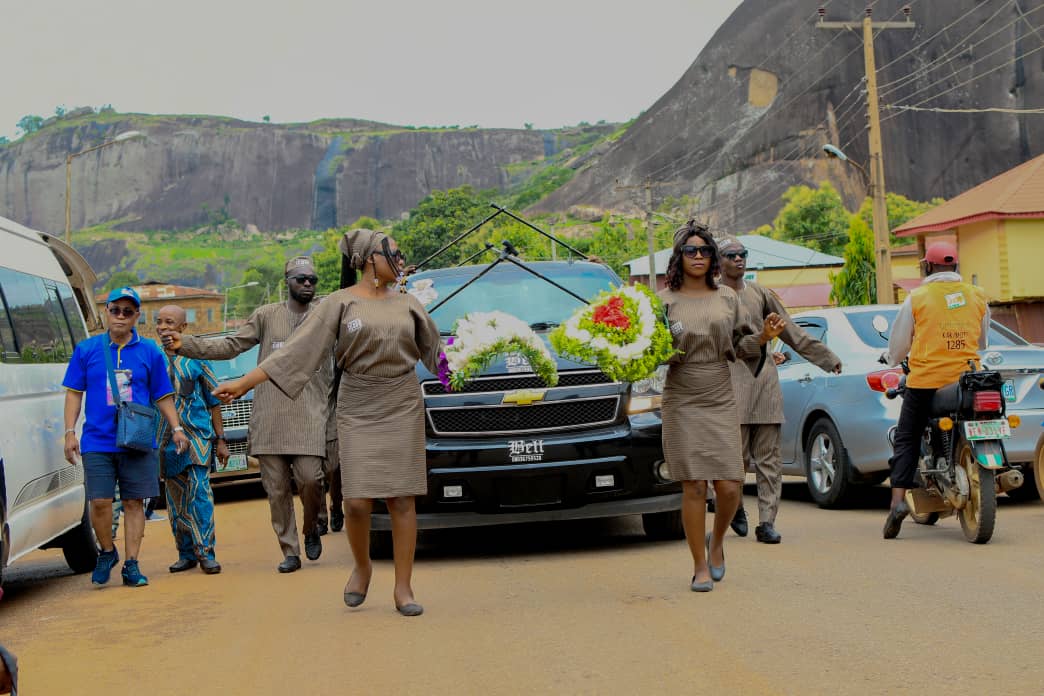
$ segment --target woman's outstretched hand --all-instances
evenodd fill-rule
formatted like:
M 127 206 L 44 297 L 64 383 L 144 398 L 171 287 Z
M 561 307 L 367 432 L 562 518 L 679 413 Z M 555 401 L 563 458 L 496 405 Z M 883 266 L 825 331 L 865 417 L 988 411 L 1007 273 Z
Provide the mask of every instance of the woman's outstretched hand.
M 212 391 L 212 395 L 219 399 L 223 404 L 228 404 L 244 395 L 251 387 L 245 384 L 242 379 L 239 379 L 221 383 Z
M 165 331 L 161 336 L 163 345 L 165 349 L 171 352 L 175 352 L 181 348 L 181 336 L 180 332 L 170 330 L 172 331 Z
M 773 312 L 768 315 L 765 320 L 760 338 L 760 342 L 763 346 L 777 337 L 782 333 L 786 326 L 785 322 L 777 313 Z

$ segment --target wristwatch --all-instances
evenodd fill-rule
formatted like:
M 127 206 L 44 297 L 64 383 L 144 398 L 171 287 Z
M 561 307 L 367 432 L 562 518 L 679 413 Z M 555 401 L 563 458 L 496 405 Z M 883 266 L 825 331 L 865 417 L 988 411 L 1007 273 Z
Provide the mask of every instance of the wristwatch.
M 177 426 L 172 429 L 173 432 L 184 432 L 184 428 L 181 426 Z
M 222 441 L 227 443 L 227 441 L 226 437 L 222 434 L 218 435 L 216 435 L 215 438 L 218 441 Z

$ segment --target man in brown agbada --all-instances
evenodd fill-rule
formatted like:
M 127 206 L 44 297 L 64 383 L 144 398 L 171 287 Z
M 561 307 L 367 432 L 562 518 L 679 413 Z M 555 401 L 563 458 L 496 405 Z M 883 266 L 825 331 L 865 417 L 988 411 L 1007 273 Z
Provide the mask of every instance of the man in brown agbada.
M 780 543 L 781 537 L 774 527 L 782 491 L 782 464 L 780 451 L 781 425 L 784 419 L 782 393 L 775 361 L 767 360 L 756 379 L 747 368 L 737 369 L 735 362 L 731 366 L 731 376 L 741 422 L 741 440 L 745 466 L 753 466 L 757 482 L 759 521 L 754 533 L 758 541 L 771 544 Z M 828 372 L 841 373 L 841 359 L 826 346 L 812 337 L 793 322 L 775 293 L 753 282 L 744 280 L 748 251 L 736 238 L 725 238 L 720 245 L 722 282 L 735 290 L 755 332 L 760 331 L 765 318 L 772 312 L 785 319 L 786 327 L 779 339 L 810 362 Z M 746 513 L 741 504 L 733 520 L 732 528 L 743 537 L 747 532 Z
M 294 572 L 301 567 L 299 539 L 294 510 L 291 479 L 296 482 L 302 504 L 306 556 L 310 560 L 317 560 L 323 551 L 318 526 L 318 515 L 323 493 L 323 462 L 327 447 L 326 439 L 330 392 L 333 376 L 332 354 L 320 364 L 297 399 L 291 399 L 270 383 L 260 384 L 255 391 L 249 429 L 249 452 L 259 459 L 263 486 L 269 499 L 272 524 L 284 557 L 277 570 L 282 573 Z M 278 351 L 310 314 L 318 280 L 312 261 L 306 257 L 294 257 L 287 262 L 284 270 L 289 298 L 284 302 L 268 304 L 257 309 L 234 335 L 212 338 L 203 338 L 173 333 L 164 337 L 164 345 L 182 356 L 212 360 L 230 359 L 260 344 L 258 363 Z

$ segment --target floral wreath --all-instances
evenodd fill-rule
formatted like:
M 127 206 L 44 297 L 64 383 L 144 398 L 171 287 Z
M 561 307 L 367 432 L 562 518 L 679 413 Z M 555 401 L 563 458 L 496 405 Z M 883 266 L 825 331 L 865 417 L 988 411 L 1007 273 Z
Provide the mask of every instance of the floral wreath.
M 446 348 L 440 355 L 438 378 L 448 390 L 458 391 L 487 368 L 497 356 L 509 353 L 520 353 L 529 363 L 533 371 L 547 386 L 552 387 L 558 383 L 557 366 L 545 344 L 527 324 L 514 316 L 499 311 L 470 313 L 457 320 L 454 326 L 454 337 L 448 339 Z
M 633 285 L 602 292 L 589 306 L 577 310 L 569 320 L 550 333 L 550 343 L 559 354 L 590 364 L 595 364 L 614 381 L 635 382 L 650 376 L 676 352 L 671 335 L 662 319 L 664 310 L 661 300 L 649 289 L 642 285 Z

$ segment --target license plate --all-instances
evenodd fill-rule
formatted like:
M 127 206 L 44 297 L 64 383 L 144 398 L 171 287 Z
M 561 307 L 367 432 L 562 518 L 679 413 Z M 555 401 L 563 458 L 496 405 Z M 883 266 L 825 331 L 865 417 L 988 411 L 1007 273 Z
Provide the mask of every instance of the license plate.
M 968 421 L 964 423 L 965 436 L 970 440 L 977 440 L 998 439 L 1007 438 L 1011 436 L 1010 426 L 1006 420 L 991 420 L 989 421 Z
M 230 472 L 243 471 L 248 468 L 247 457 L 245 454 L 232 454 L 229 458 L 225 466 L 217 469 L 217 473 L 225 473 Z
M 1016 399 L 1015 385 L 1014 380 L 1008 380 L 1003 383 L 1002 392 L 1005 400 L 1009 403 L 1014 403 Z

